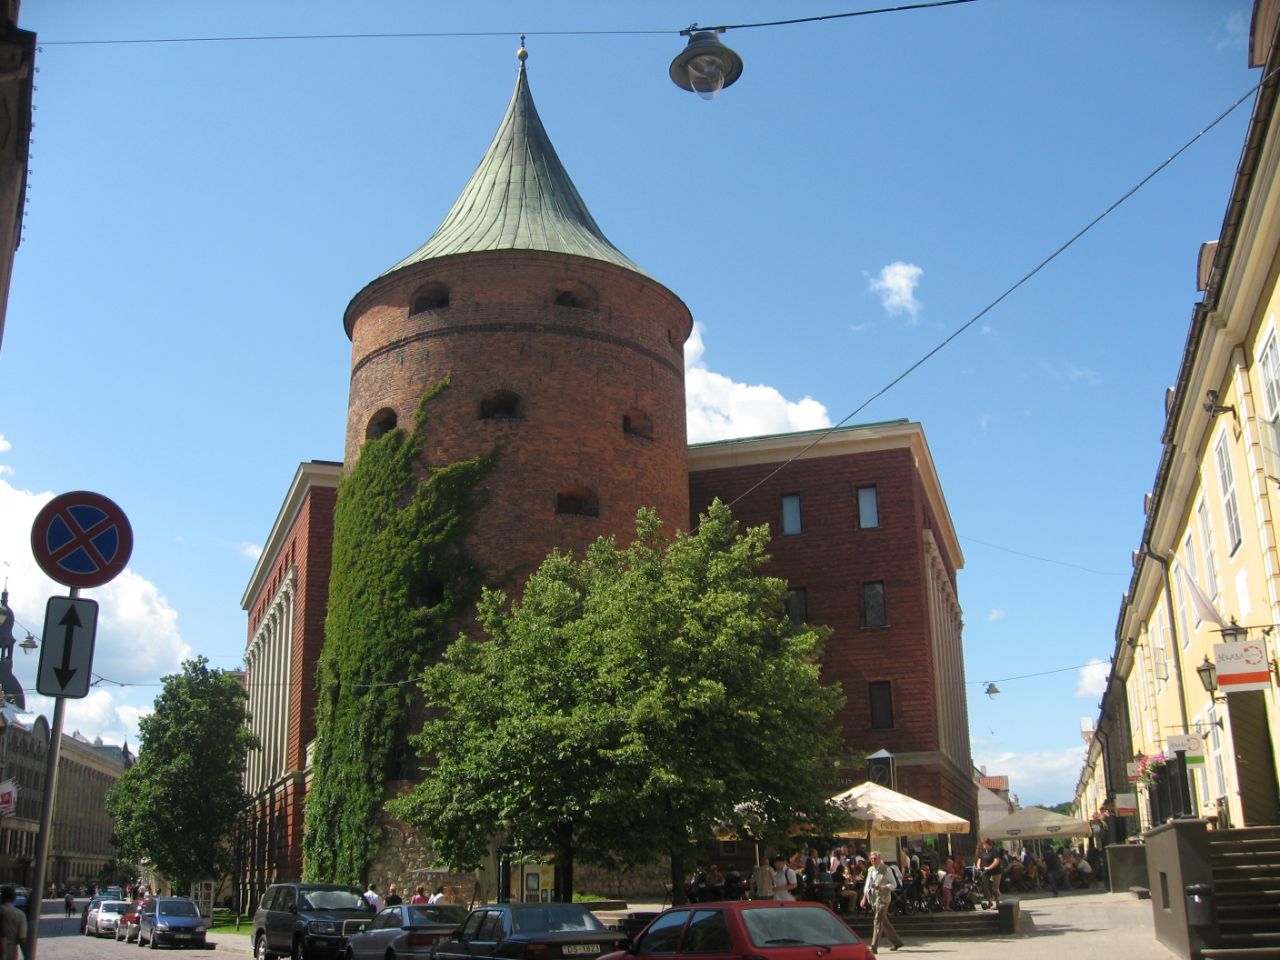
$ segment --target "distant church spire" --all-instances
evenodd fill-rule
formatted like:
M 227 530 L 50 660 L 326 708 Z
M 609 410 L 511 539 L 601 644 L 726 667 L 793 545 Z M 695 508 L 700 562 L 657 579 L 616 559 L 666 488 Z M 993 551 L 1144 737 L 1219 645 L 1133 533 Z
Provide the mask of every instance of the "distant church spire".
M 517 56 L 520 61 L 515 89 L 499 129 L 477 168 L 439 228 L 427 243 L 386 272 L 390 273 L 410 265 L 455 254 L 502 250 L 535 250 L 570 254 L 615 264 L 636 273 L 645 273 L 608 241 L 593 218 L 561 162 L 543 126 L 530 93 L 525 64 L 528 54 L 522 40 Z

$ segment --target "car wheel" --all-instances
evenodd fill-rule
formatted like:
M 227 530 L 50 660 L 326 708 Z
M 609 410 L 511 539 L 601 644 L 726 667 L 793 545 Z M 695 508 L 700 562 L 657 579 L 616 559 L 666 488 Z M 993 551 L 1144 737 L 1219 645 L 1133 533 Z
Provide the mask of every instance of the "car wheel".
M 301 938 L 295 938 L 291 953 L 292 960 L 306 960 L 304 947 Z
M 255 945 L 254 955 L 257 960 L 272 960 L 273 954 L 268 951 L 265 933 L 258 935 Z
M 148 947 L 153 950 L 158 949 L 158 945 L 156 937 L 153 930 L 153 934 L 148 943 Z

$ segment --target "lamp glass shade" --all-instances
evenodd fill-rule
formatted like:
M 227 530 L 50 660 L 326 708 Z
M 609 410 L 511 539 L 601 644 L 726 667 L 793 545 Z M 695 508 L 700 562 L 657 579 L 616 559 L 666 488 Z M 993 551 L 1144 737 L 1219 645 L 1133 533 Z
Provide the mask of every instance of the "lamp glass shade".
M 735 52 L 721 43 L 713 31 L 700 31 L 690 35 L 689 43 L 672 61 L 669 70 L 670 77 L 675 84 L 685 90 L 694 92 L 706 100 L 714 99 L 724 87 L 731 85 L 741 75 L 743 67 L 741 57 Z
M 1206 655 L 1201 665 L 1195 669 L 1206 692 L 1212 694 L 1217 690 L 1217 673 L 1216 666 Z

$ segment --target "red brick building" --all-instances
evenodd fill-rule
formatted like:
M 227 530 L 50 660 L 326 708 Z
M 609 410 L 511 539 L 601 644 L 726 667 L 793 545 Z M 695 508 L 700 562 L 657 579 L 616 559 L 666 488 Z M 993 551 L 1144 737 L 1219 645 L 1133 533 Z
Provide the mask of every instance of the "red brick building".
M 433 403 L 424 460 L 443 464 L 503 447 L 497 468 L 485 481 L 488 498 L 466 547 L 494 584 L 515 586 L 554 548 L 579 551 L 602 535 L 631 536 L 638 507 L 654 506 L 668 524 L 682 525 L 715 494 L 730 501 L 811 437 L 770 438 L 687 447 L 683 347 L 693 325 L 686 305 L 609 243 L 578 195 L 537 116 L 522 63 L 513 96 L 495 138 L 444 222 L 426 243 L 356 294 L 343 317 L 352 357 L 345 457 L 352 464 L 365 440 L 410 422 L 426 388 L 447 373 L 452 385 Z M 781 521 L 782 497 L 796 497 L 805 531 L 776 540 L 774 570 L 808 594 L 808 619 L 836 627 L 827 660 L 828 677 L 843 681 L 850 702 L 842 718 L 852 747 L 863 752 L 885 747 L 898 756 L 900 785 L 924 799 L 967 816 L 973 807 L 955 581 L 960 554 L 920 426 L 905 423 L 840 430 L 734 507 L 747 523 Z M 341 465 L 314 462 L 300 466 L 242 602 L 249 615 L 248 686 L 253 727 L 265 745 L 250 761 L 245 783 L 254 801 L 243 846 L 243 901 L 252 903 L 267 883 L 300 875 L 303 801 L 314 729 L 314 672 L 323 641 L 334 501 Z M 376 881 L 405 883 L 412 856 L 395 849 L 375 865 Z M 855 524 L 860 485 L 876 493 L 877 526 Z M 865 625 L 864 597 L 875 598 L 873 583 L 880 583 L 879 610 L 892 618 L 882 626 Z M 386 848 L 414 846 L 401 834 Z

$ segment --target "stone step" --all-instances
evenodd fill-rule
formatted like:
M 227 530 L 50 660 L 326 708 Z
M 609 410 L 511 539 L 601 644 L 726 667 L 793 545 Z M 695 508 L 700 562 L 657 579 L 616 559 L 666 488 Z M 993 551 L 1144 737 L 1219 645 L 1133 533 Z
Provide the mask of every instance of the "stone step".
M 1262 827 L 1238 828 L 1210 831 L 1209 836 L 1210 844 L 1239 841 L 1246 841 L 1266 839 L 1280 839 L 1280 826 L 1266 826 Z
M 1220 924 L 1219 929 L 1220 939 L 1225 946 L 1272 946 L 1280 948 L 1280 930 L 1237 932 L 1232 932 L 1222 929 Z
M 1218 947 L 1201 949 L 1201 956 L 1207 960 L 1273 960 L 1280 957 L 1280 947 Z

